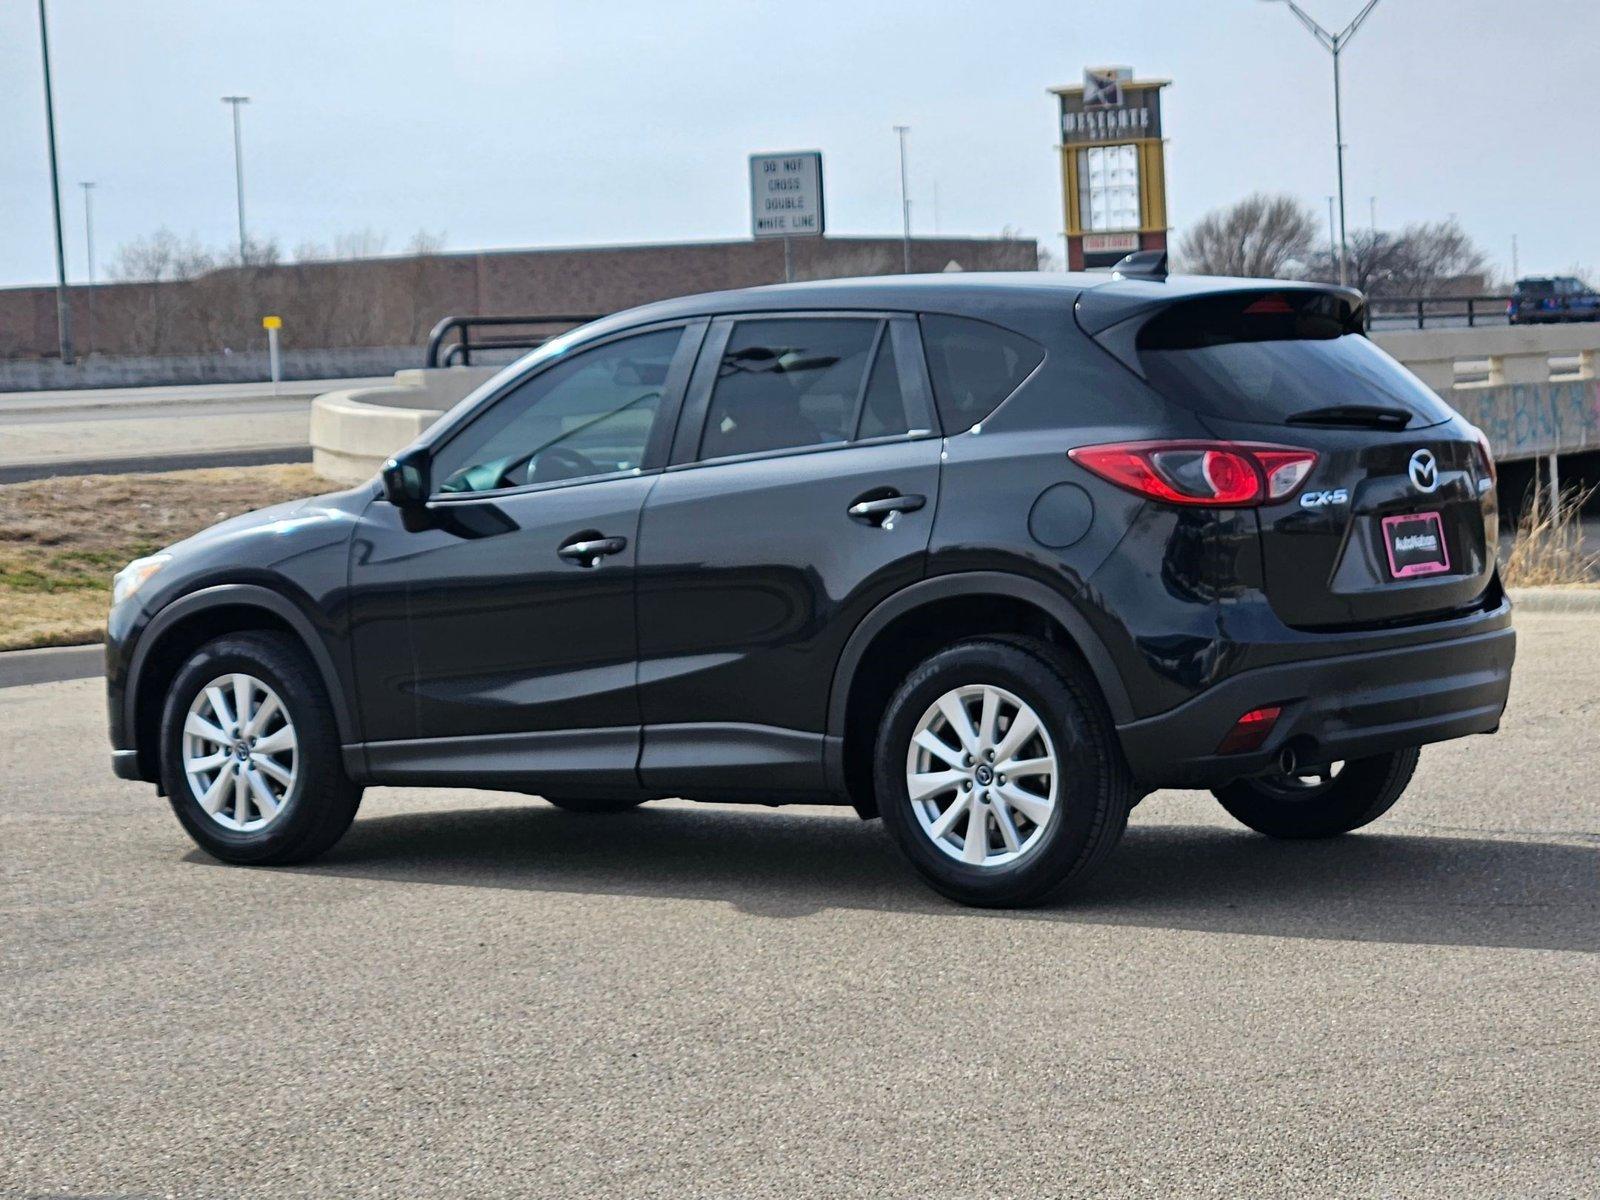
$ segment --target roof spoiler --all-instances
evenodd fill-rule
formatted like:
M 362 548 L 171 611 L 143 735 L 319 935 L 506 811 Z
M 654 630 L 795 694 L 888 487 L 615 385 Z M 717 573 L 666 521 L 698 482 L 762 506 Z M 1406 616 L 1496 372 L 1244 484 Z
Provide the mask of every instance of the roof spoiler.
M 1161 249 L 1152 249 L 1133 252 L 1123 257 L 1112 267 L 1113 277 L 1164 281 L 1168 274 L 1168 256 L 1166 251 Z

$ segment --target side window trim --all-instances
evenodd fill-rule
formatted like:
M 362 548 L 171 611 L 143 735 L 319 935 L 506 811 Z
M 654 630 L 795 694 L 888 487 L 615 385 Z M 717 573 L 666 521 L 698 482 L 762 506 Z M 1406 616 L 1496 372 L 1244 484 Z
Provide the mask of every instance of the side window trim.
M 934 401 L 931 381 L 917 317 L 902 314 L 891 317 L 889 323 L 903 395 L 908 405 L 908 414 L 913 416 L 912 438 L 924 435 L 940 436 L 943 431 Z
M 678 419 L 667 465 L 672 468 L 696 462 L 702 431 L 709 409 L 711 391 L 734 324 L 740 317 L 722 316 L 712 320 L 700 344 L 699 355 L 689 380 L 687 391 Z
M 941 435 L 916 315 L 911 313 L 839 309 L 794 311 L 768 310 L 721 315 L 711 320 L 700 344 L 699 354 L 683 400 L 666 469 L 675 470 L 711 463 L 734 462 L 838 450 L 857 445 L 879 445 Z M 875 347 L 886 337 L 892 338 L 897 375 L 913 426 L 909 433 L 797 447 L 787 447 L 713 459 L 700 459 L 698 454 L 719 366 L 735 325 L 742 321 L 802 319 L 859 319 L 879 322 Z M 871 362 L 860 387 L 852 431 L 859 432 L 860 415 L 871 373 Z
M 887 321 L 879 320 L 874 331 L 872 342 L 867 355 L 865 369 L 858 384 L 846 440 L 847 444 L 859 441 L 866 400 L 874 374 L 879 364 L 878 360 L 886 336 Z M 900 371 L 896 363 L 896 375 Z
M 577 354 L 587 352 L 628 338 L 674 329 L 680 330 L 680 339 L 662 389 L 662 408 L 652 428 L 639 468 L 568 480 L 560 480 L 477 492 L 443 493 L 436 491 L 428 497 L 427 504 L 459 504 L 660 472 L 666 465 L 667 454 L 692 369 L 710 323 L 706 317 L 652 323 L 620 330 L 591 341 L 574 345 L 568 352 L 508 381 L 470 415 L 426 444 L 430 460 L 452 441 L 466 432 L 518 389 Z

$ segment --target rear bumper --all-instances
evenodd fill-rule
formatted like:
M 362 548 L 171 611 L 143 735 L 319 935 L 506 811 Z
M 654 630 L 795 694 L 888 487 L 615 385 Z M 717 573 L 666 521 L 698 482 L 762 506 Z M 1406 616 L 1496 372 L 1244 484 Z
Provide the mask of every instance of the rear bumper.
M 1146 787 L 1208 788 L 1272 770 L 1285 746 L 1291 746 L 1302 763 L 1328 762 L 1365 756 L 1496 730 L 1506 703 L 1516 645 L 1507 609 L 1484 622 L 1492 627 L 1457 638 L 1256 669 L 1230 677 L 1173 710 L 1117 727 L 1124 751 L 1136 778 Z M 1269 738 L 1257 752 L 1219 756 L 1214 750 L 1243 713 L 1265 705 L 1280 705 L 1283 710 Z

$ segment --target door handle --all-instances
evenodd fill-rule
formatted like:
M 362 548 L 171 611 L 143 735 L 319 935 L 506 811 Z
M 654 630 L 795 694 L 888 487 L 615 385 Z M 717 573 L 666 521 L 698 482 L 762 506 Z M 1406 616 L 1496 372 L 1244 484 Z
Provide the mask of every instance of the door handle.
M 868 493 L 850 505 L 847 511 L 849 516 L 862 522 L 886 528 L 895 514 L 915 511 L 924 507 L 926 500 L 923 495 L 878 494 Z
M 605 536 L 591 532 L 586 532 L 574 536 L 558 548 L 558 557 L 586 568 L 595 566 L 601 558 L 621 552 L 627 547 L 627 538 L 619 536 Z

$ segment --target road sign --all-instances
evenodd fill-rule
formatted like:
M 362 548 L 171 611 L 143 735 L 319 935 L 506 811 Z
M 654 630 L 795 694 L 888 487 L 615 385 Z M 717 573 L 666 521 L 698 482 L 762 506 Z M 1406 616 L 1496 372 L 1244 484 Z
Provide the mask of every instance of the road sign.
M 269 367 L 274 396 L 278 394 L 281 377 L 281 366 L 279 336 L 283 323 L 281 316 L 275 315 L 267 315 L 262 318 L 262 325 L 267 333 L 269 349 Z
M 755 238 L 777 237 L 822 236 L 825 228 L 821 157 L 820 150 L 781 154 L 755 154 L 750 157 L 752 216 L 752 233 Z

